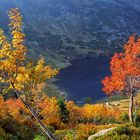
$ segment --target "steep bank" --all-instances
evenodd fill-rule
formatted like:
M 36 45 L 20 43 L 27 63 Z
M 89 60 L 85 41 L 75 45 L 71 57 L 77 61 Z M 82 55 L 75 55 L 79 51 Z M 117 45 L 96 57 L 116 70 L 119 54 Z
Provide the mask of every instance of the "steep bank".
M 140 3 L 135 0 L 132 1 L 128 0 L 78 0 L 41 0 L 1 0 L 0 3 L 0 11 L 2 20 L 0 20 L 0 26 L 8 33 L 6 26 L 8 22 L 7 12 L 9 8 L 14 7 L 18 7 L 24 17 L 24 29 L 27 38 L 26 43 L 29 47 L 31 51 L 30 56 L 34 59 L 40 54 L 44 56 L 48 62 L 58 67 L 64 67 L 69 64 L 68 60 L 79 59 L 88 57 L 101 56 L 107 56 L 121 49 L 123 43 L 126 42 L 128 36 L 133 33 L 139 33 L 140 29 Z

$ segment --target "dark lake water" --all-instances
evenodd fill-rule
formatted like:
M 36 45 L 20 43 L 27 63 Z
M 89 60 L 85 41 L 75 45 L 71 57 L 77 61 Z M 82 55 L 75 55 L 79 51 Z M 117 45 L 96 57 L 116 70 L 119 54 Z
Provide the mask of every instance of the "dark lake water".
M 109 68 L 109 64 L 110 58 L 86 58 L 88 59 L 76 60 L 71 62 L 72 65 L 69 67 L 61 70 L 58 76 L 57 77 L 58 81 L 55 82 L 56 85 L 59 86 L 60 90 L 66 93 L 67 93 L 67 98 L 70 99 L 71 99 L 77 102 L 81 102 L 84 101 L 84 98 L 89 97 L 91 97 L 93 103 L 104 98 L 105 97 L 106 97 L 105 93 L 102 92 L 102 86 L 101 81 L 105 76 L 110 75 Z

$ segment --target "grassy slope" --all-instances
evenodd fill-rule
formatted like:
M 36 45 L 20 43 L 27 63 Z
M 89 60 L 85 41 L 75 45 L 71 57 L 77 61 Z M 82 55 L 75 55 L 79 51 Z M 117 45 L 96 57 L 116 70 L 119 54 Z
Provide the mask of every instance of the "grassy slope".
M 140 140 L 140 127 L 136 127 L 130 124 L 123 123 L 125 124 L 121 124 L 117 126 L 117 129 L 113 130 L 102 136 L 100 136 L 96 138 L 93 139 L 96 140 L 94 139 L 98 140 L 105 140 L 103 139 L 112 140 L 132 140 L 130 139 L 135 140 Z M 104 104 L 105 103 L 107 107 L 110 107 L 112 109 L 116 107 L 118 107 L 121 111 L 122 109 L 122 113 L 124 112 L 128 112 L 129 102 L 129 98 L 123 97 L 123 98 L 122 100 L 120 96 L 119 97 L 115 97 L 109 98 L 104 101 L 107 101 L 102 104 Z M 134 105 L 137 101 L 138 104 L 140 104 L 140 93 L 138 93 L 134 98 Z
M 121 99 L 117 100 L 117 99 L 113 101 L 110 100 L 108 103 L 108 107 L 112 108 L 113 107 L 115 106 L 120 108 L 121 110 L 128 111 L 129 103 L 129 99 L 127 98 L 125 99 Z M 138 104 L 140 104 L 140 94 L 137 94 L 134 98 L 134 105 L 137 101 Z

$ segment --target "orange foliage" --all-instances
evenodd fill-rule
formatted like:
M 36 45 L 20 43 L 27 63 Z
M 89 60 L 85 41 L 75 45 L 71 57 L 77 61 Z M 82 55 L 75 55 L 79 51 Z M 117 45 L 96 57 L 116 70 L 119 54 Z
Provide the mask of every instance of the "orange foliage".
M 77 126 L 76 129 L 76 140 L 83 140 L 88 138 L 89 136 L 94 134 L 95 133 L 96 133 L 101 130 L 110 128 L 116 126 L 114 125 L 101 125 L 97 126 L 99 125 L 89 124 L 81 124 Z
M 74 103 L 73 101 L 68 101 L 70 102 L 66 102 L 67 109 L 68 109 L 70 113 L 69 112 L 70 122 L 76 124 L 74 123 L 78 123 L 78 120 L 81 119 L 82 115 L 82 108 L 81 108 Z
M 77 123 L 78 121 L 83 119 L 83 120 L 85 119 L 90 120 L 88 119 L 101 118 L 108 118 L 119 119 L 121 112 L 119 109 L 120 108 L 110 108 L 102 104 L 86 104 L 82 107 L 77 107 L 79 106 L 75 105 L 73 101 L 69 101 L 68 103 L 67 101 L 67 108 L 70 112 L 70 122 Z
M 59 114 L 60 110 L 57 102 L 57 99 L 54 97 L 51 98 L 47 97 L 45 98 L 39 102 L 39 108 L 41 109 L 40 114 L 42 118 L 43 123 L 47 125 L 56 126 L 54 127 L 59 127 L 61 123 Z
M 28 119 L 29 118 L 27 118 L 21 113 L 24 109 L 25 111 L 25 108 L 23 104 L 17 99 L 16 101 L 16 99 L 12 100 L 14 99 L 9 99 L 5 101 L 4 100 L 1 96 L 0 98 L 0 119 L 5 119 L 9 117 L 11 117 L 21 123 L 24 124 L 26 123 L 31 124 Z
M 106 119 L 111 118 L 119 120 L 120 116 L 120 110 L 116 108 L 112 108 L 112 109 L 100 104 L 94 104 L 96 105 L 88 104 L 84 105 L 83 107 L 79 107 L 72 101 L 66 102 L 67 108 L 70 112 L 70 119 L 68 124 L 66 125 L 61 122 L 60 117 L 60 109 L 57 102 L 57 99 L 53 97 L 52 98 L 46 97 L 43 98 L 43 99 L 39 101 L 39 112 L 38 116 L 45 125 L 49 125 L 54 127 L 55 129 L 74 128 L 76 129 L 76 134 L 79 139 L 78 140 L 85 138 L 92 132 L 97 131 L 97 126 L 92 124 L 95 122 L 91 122 L 87 120 L 97 119 Z M 31 123 L 30 120 L 32 117 L 21 102 L 17 99 L 9 99 L 5 101 L 4 101 L 2 97 L 0 97 L 0 121 L 1 121 L 9 117 L 11 117 L 18 122 L 22 124 L 30 126 L 34 126 L 33 123 L 33 118 Z M 85 122 L 80 122 L 81 120 L 85 120 Z M 85 125 L 82 123 L 86 123 Z
M 119 118 L 120 113 L 121 113 L 119 109 L 115 108 L 111 109 L 105 106 L 106 105 L 98 104 L 93 105 L 89 104 L 85 104 L 87 105 L 84 105 L 82 111 L 82 115 L 83 117 L 88 119 L 97 118 L 115 118 L 115 119 Z
M 140 38 L 136 39 L 135 36 L 130 36 L 129 40 L 124 46 L 124 52 L 122 53 L 115 53 L 111 60 L 110 64 L 110 68 L 112 75 L 108 77 L 104 78 L 102 82 L 104 86 L 103 91 L 107 93 L 107 94 L 111 93 L 115 91 L 123 91 L 125 89 L 126 85 L 126 78 L 129 76 L 140 76 L 140 57 L 139 59 L 140 53 Z
M 5 107 L 5 103 L 2 97 L 0 95 L 0 119 L 3 118 L 8 115 L 7 109 L 8 109 L 6 105 Z
M 18 100 L 14 99 L 16 100 L 10 99 L 5 101 L 5 105 L 6 105 L 8 109 L 7 112 L 13 117 L 17 120 L 20 121 L 22 121 L 23 117 L 20 113 L 20 112 L 24 107 L 22 103 Z
M 5 101 L 4 100 L 1 96 L 0 99 L 0 119 L 5 119 L 7 117 L 11 117 L 17 121 L 23 124 L 31 124 L 30 121 L 31 116 L 26 108 L 23 104 L 19 99 L 9 99 Z M 54 98 L 45 97 L 44 99 L 39 102 L 39 107 L 40 111 L 39 115 L 41 116 L 41 121 L 46 125 L 56 126 L 59 127 L 61 123 L 60 121 L 59 114 L 59 107 L 57 103 L 57 99 L 53 97 Z

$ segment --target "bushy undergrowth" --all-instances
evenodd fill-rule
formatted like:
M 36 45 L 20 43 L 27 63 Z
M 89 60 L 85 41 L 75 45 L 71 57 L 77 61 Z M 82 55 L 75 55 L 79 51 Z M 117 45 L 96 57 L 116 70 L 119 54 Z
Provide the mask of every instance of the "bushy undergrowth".
M 125 126 L 121 126 L 116 129 L 110 132 L 109 132 L 105 135 L 101 137 L 94 138 L 94 140 L 140 140 L 140 128 Z
M 23 140 L 27 139 L 25 140 L 29 140 L 33 139 L 35 130 L 33 128 L 26 125 L 20 124 L 16 121 L 11 118 L 7 118 L 7 119 L 1 121 L 0 124 L 0 140 Z
M 60 139 L 65 140 L 87 140 L 87 139 L 90 135 L 94 134 L 103 129 L 107 129 L 108 128 L 116 126 L 114 125 L 101 125 L 97 126 L 99 125 L 89 124 L 80 124 L 78 125 L 74 128 L 72 129 L 58 130 L 57 129 L 56 134 Z
M 86 140 L 89 136 L 94 134 L 101 130 L 113 127 L 117 125 L 121 125 L 128 122 L 128 116 L 125 112 L 121 112 L 119 109 L 115 108 L 111 108 L 111 109 L 103 105 L 98 104 L 94 105 L 90 104 L 87 104 L 82 107 L 77 106 L 74 102 L 71 101 L 67 102 L 63 101 L 62 103 L 58 102 L 56 98 L 50 98 L 46 97 L 46 99 L 41 102 L 42 108 L 40 116 L 41 121 L 44 123 L 55 136 L 62 140 Z M 44 140 L 44 137 L 39 130 L 39 128 L 32 117 L 21 103 L 19 100 L 15 100 L 9 99 L 5 101 L 4 101 L 2 97 L 0 97 L 0 140 L 39 140 Z M 132 133 L 135 137 L 139 136 L 139 133 L 133 133 L 132 128 L 130 132 L 126 129 L 119 128 L 121 129 L 116 132 L 112 132 L 111 134 L 104 136 L 108 138 L 113 136 L 114 138 L 119 137 L 129 138 L 128 134 Z M 137 120 L 139 120 L 139 116 L 138 115 Z M 69 117 L 67 118 L 65 120 L 65 117 Z M 48 106 L 52 108 L 48 108 L 48 107 Z M 139 123 L 137 123 L 138 127 Z M 139 131 L 135 131 L 133 132 L 137 132 Z

